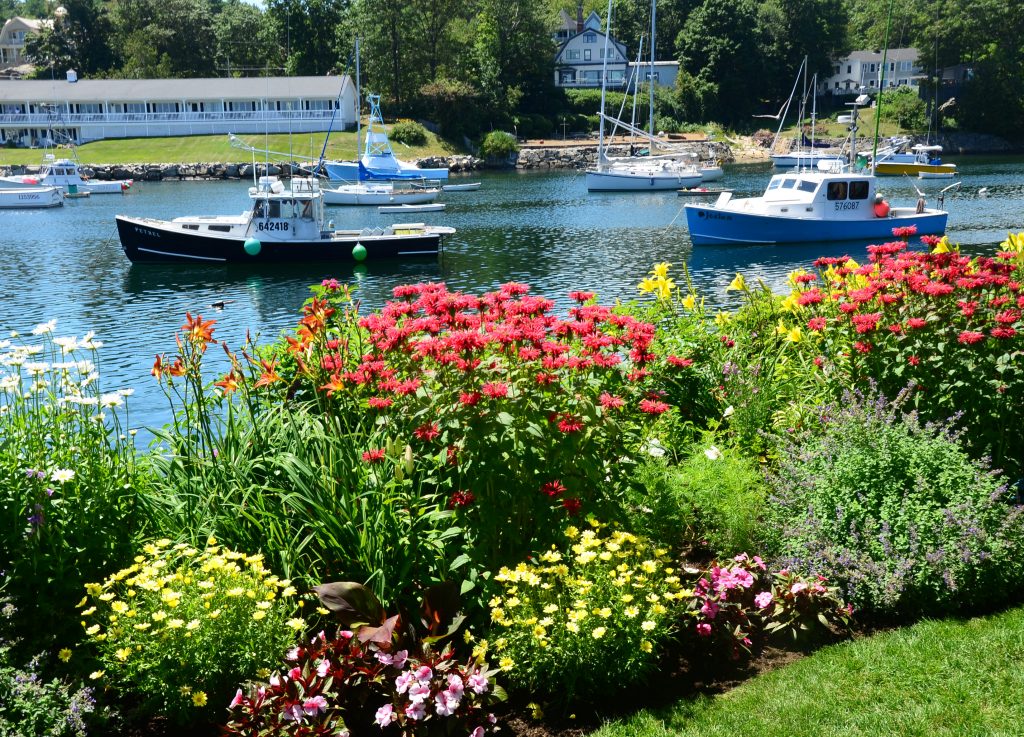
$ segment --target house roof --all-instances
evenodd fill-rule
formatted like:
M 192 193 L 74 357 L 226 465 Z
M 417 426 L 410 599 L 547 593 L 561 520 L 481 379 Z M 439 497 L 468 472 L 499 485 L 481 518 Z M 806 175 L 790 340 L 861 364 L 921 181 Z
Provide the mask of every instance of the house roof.
M 584 30 L 574 34 L 561 43 L 554 57 L 555 63 L 569 63 L 568 60 L 563 60 L 562 56 L 567 47 L 573 40 L 586 33 L 594 33 L 603 39 L 606 34 L 599 30 L 590 29 L 585 27 Z M 625 60 L 626 57 L 626 45 L 609 36 L 608 40 L 618 51 Z M 623 64 L 622 60 L 609 63 L 618 64 Z M 596 45 L 603 48 L 603 40 Z M 577 65 L 579 60 L 573 60 L 572 64 Z M 595 60 L 599 63 L 603 60 Z
M 33 19 L 16 16 L 9 19 L 4 23 L 0 32 L 0 39 L 4 36 L 6 31 L 20 27 L 21 29 L 31 31 L 38 31 L 43 28 L 52 26 L 53 21 L 49 19 Z
M 916 61 L 920 55 L 916 48 L 896 48 L 887 50 L 886 55 L 887 61 L 898 61 L 909 60 Z M 882 52 L 871 50 L 859 50 L 851 52 L 846 58 L 837 61 L 881 62 L 882 58 Z
M 24 80 L 0 81 L 0 102 L 19 102 L 56 101 L 74 103 L 96 102 L 102 100 L 127 101 L 170 101 L 220 99 L 241 100 L 297 98 L 316 98 L 321 99 L 337 97 L 343 88 L 352 84 L 348 75 L 343 77 L 333 76 L 305 77 L 164 79 L 117 80 L 81 80 L 73 84 L 62 80 Z

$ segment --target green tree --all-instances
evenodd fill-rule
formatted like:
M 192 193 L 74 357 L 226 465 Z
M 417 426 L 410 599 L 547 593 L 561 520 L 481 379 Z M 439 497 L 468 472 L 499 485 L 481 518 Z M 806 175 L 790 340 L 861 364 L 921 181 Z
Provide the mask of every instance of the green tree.
M 728 122 L 745 121 L 756 108 L 764 81 L 761 29 L 758 20 L 758 7 L 753 0 L 707 0 L 690 14 L 677 41 L 681 69 L 692 82 L 693 90 L 688 92 L 698 101 L 701 119 Z
M 355 6 L 356 29 L 361 41 L 363 67 L 366 73 L 367 88 L 386 93 L 396 108 L 400 109 L 407 102 L 418 85 L 417 81 L 418 71 L 412 63 L 414 35 L 411 4 L 403 0 L 358 0 Z
M 79 74 L 87 76 L 108 70 L 112 62 L 112 55 L 109 43 L 110 23 L 104 6 L 97 0 L 68 0 L 62 3 L 65 13 L 53 16 L 53 26 L 28 37 L 26 44 L 26 53 L 37 67 L 36 77 L 49 77 L 51 73 L 60 74 L 69 69 L 75 69 Z
M 112 11 L 114 45 L 121 57 L 119 75 L 126 78 L 193 77 L 214 76 L 216 40 L 213 29 L 214 5 L 208 0 L 117 0 Z
M 844 0 L 767 0 L 759 9 L 758 23 L 765 69 L 776 70 L 774 74 L 762 79 L 764 97 L 772 101 L 784 99 L 790 91 L 792 82 L 791 70 L 798 69 L 804 57 L 808 58 L 808 77 L 816 72 L 823 76 L 830 76 L 833 60 L 849 54 L 847 9 Z
M 268 65 L 279 66 L 278 46 L 273 42 L 274 34 L 269 20 L 261 9 L 241 0 L 228 0 L 214 20 L 214 33 L 216 40 L 216 56 L 218 68 L 237 76 L 259 76 Z
M 339 28 L 345 27 L 347 2 L 343 0 L 266 0 L 266 12 L 271 22 L 276 44 L 284 49 L 285 68 L 288 75 L 318 76 L 337 71 L 348 54 L 347 49 L 339 49 Z

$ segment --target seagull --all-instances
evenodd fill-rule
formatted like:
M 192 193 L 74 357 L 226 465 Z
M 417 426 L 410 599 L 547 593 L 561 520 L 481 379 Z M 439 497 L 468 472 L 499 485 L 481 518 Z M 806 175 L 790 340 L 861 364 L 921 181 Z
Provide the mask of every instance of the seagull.
M 215 309 L 220 310 L 224 308 L 226 304 L 234 303 L 234 300 L 220 300 L 212 303 L 210 306 Z
M 989 193 L 989 191 L 987 187 L 983 187 L 979 189 L 978 193 L 977 193 L 979 197 L 987 197 Z

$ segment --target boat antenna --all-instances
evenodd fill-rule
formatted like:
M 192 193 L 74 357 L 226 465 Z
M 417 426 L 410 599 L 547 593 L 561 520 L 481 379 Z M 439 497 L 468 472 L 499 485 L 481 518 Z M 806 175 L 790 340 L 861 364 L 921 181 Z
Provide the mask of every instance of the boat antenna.
M 881 72 L 880 77 L 878 99 L 875 114 L 875 127 L 872 154 L 871 172 L 874 176 L 879 137 L 879 131 L 881 115 L 881 109 L 883 94 L 885 87 L 885 77 L 887 62 L 887 55 L 894 0 L 890 0 L 887 17 L 882 56 Z
M 604 134 L 605 124 L 604 117 L 606 101 L 608 50 L 611 29 L 612 7 L 613 0 L 609 0 L 607 13 L 604 44 L 602 70 L 602 85 L 599 133 L 598 152 L 598 165 L 604 158 Z

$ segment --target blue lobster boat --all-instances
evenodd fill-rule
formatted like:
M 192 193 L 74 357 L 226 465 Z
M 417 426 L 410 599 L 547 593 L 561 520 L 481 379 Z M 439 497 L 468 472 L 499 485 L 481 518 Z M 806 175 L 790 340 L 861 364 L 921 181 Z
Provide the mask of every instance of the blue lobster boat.
M 924 207 L 923 199 L 914 207 L 883 207 L 876 213 L 876 176 L 867 173 L 813 171 L 777 174 L 772 177 L 762 197 L 734 198 L 726 191 L 712 205 L 687 204 L 684 211 L 693 245 L 734 244 L 762 244 L 891 239 L 893 228 L 914 226 L 918 235 L 945 233 L 948 215 L 945 211 Z

